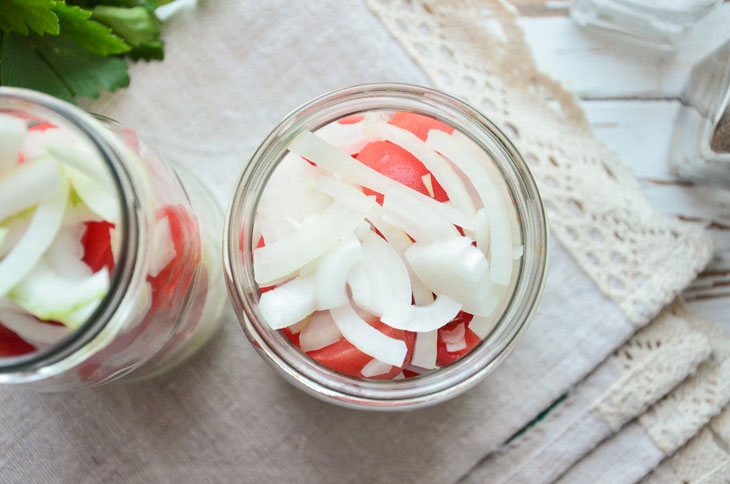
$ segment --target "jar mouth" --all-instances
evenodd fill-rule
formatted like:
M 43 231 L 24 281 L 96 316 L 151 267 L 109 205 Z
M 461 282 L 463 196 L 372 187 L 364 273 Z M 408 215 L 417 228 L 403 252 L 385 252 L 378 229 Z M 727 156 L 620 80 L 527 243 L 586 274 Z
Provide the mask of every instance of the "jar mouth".
M 527 326 L 539 300 L 545 280 L 549 242 L 547 221 L 535 182 L 524 160 L 509 140 L 492 122 L 471 106 L 442 92 L 419 86 L 404 84 L 366 84 L 335 90 L 313 99 L 291 112 L 262 142 L 241 174 L 227 211 L 224 241 L 224 262 L 229 293 L 246 336 L 263 358 L 292 383 L 316 397 L 347 407 L 375 410 L 410 409 L 431 405 L 458 395 L 480 381 L 508 355 Z M 458 130 L 491 156 L 504 178 L 515 205 L 525 248 L 525 254 L 511 299 L 495 327 L 476 348 L 453 363 L 430 373 L 407 379 L 380 381 L 350 377 L 321 366 L 289 341 L 282 332 L 269 329 L 258 310 L 259 292 L 254 278 L 252 256 L 255 243 L 252 239 L 256 208 L 267 181 L 287 150 L 288 143 L 305 129 L 313 131 L 339 118 L 378 110 L 409 111 L 432 117 Z
M 46 378 L 60 372 L 62 368 L 53 369 L 52 365 L 57 364 L 75 353 L 96 337 L 111 320 L 133 279 L 135 255 L 138 249 L 138 233 L 140 225 L 134 209 L 135 199 L 130 175 L 121 161 L 122 155 L 100 134 L 104 128 L 89 114 L 77 107 L 48 95 L 25 89 L 1 86 L 0 91 L 0 111 L 13 111 L 36 114 L 69 128 L 95 152 L 107 168 L 119 202 L 120 248 L 110 280 L 110 289 L 86 322 L 63 339 L 48 347 L 24 355 L 0 358 L 0 382 L 11 382 L 23 379 Z

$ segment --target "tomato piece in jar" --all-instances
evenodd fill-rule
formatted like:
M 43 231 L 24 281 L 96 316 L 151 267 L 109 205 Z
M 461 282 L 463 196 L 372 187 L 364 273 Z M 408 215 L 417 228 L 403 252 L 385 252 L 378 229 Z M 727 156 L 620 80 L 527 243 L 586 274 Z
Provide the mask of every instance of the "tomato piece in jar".
M 373 358 L 358 349 L 343 337 L 337 342 L 318 350 L 308 352 L 307 355 L 325 367 L 346 375 L 363 378 L 361 371 Z M 415 333 L 408 331 L 393 329 L 378 319 L 372 326 L 387 336 L 404 341 L 408 349 L 403 366 L 399 367 L 393 367 L 389 372 L 371 377 L 369 379 L 387 380 L 395 378 L 410 361 L 415 344 Z
M 480 337 L 468 328 L 469 322 L 473 319 L 473 315 L 460 311 L 453 320 L 438 330 L 437 349 L 437 364 L 441 367 L 451 364 L 468 353 L 481 342 Z M 458 327 L 461 323 L 465 325 L 465 336 L 466 347 L 458 351 L 451 352 L 447 350 L 447 345 L 444 340 L 443 333 L 452 331 Z
M 360 162 L 384 175 L 425 195 L 430 196 L 422 177 L 426 175 L 431 175 L 434 198 L 439 201 L 444 202 L 449 200 L 447 194 L 429 170 L 413 155 L 401 147 L 388 141 L 376 141 L 368 143 L 355 157 Z M 366 195 L 375 195 L 378 203 L 382 205 L 384 197 L 379 193 L 364 187 L 363 190 Z
M 4 326 L 0 323 L 0 357 L 6 357 L 19 356 L 33 352 L 36 348 L 25 341 L 14 332 Z
M 111 236 L 110 231 L 115 227 L 112 223 L 104 221 L 89 221 L 84 223 L 86 228 L 81 240 L 84 251 L 82 260 L 93 272 L 97 272 L 106 266 L 111 274 L 114 268 L 114 258 L 111 243 Z
M 443 123 L 431 117 L 415 113 L 399 111 L 394 114 L 388 123 L 411 132 L 424 141 L 426 141 L 430 130 L 434 129 L 442 131 L 452 135 L 454 128 Z

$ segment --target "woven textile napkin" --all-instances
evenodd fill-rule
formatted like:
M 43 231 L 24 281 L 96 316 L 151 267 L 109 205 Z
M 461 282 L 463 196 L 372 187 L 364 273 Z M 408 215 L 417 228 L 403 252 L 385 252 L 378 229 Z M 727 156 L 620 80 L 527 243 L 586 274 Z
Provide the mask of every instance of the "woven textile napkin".
M 463 396 L 437 407 L 401 414 L 374 414 L 343 409 L 317 401 L 287 385 L 263 362 L 245 340 L 230 311 L 219 337 L 187 366 L 161 379 L 137 385 L 118 384 L 74 394 L 38 395 L 11 388 L 1 388 L 0 482 L 337 482 L 454 482 L 573 386 L 673 298 L 708 261 L 713 247 L 700 227 L 659 216 L 640 195 L 637 184 L 615 156 L 593 138 L 570 97 L 555 90 L 565 104 L 563 113 L 552 113 L 535 91 L 520 101 L 532 88 L 509 77 L 516 72 L 508 69 L 487 79 L 496 91 L 477 86 L 506 117 L 488 112 L 498 124 L 514 131 L 518 146 L 532 165 L 545 196 L 555 235 L 544 299 L 531 326 L 511 357 L 481 384 Z M 329 89 L 362 82 L 397 81 L 439 86 L 481 106 L 473 91 L 440 84 L 427 66 L 417 66 L 361 2 L 247 2 L 214 0 L 174 16 L 164 34 L 168 43 L 164 62 L 134 65 L 131 88 L 83 106 L 135 128 L 164 154 L 189 168 L 211 187 L 222 204 L 227 201 L 236 178 L 255 147 L 283 115 L 302 102 Z M 479 53 L 475 68 L 493 60 Z M 486 79 L 472 74 L 471 85 Z

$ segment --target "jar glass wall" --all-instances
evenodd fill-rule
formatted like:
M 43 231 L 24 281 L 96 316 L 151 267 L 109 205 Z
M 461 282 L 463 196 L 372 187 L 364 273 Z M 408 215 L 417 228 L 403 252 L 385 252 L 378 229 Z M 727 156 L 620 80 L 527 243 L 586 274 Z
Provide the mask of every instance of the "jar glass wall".
M 38 157 L 58 154 L 63 177 L 68 176 L 70 195 L 64 214 L 64 224 L 73 216 L 73 206 L 104 195 L 85 192 L 70 175 L 75 169 L 88 170 L 86 182 L 105 180 L 107 206 L 117 206 L 118 219 L 105 228 L 110 260 L 106 269 L 110 274 L 108 290 L 86 317 L 57 341 L 36 347 L 34 351 L 0 357 L 0 383 L 21 384 L 43 391 L 58 391 L 100 385 L 128 375 L 131 379 L 149 377 L 175 366 L 199 348 L 216 331 L 225 295 L 220 270 L 220 235 L 223 215 L 206 190 L 194 178 L 182 173 L 184 182 L 168 162 L 162 159 L 132 131 L 109 119 L 93 116 L 68 103 L 32 91 L 0 87 L 0 113 L 24 120 L 28 125 L 25 142 L 34 127 L 40 127 L 29 152 L 38 149 Z M 82 222 L 88 227 L 82 238 L 85 263 L 89 253 L 90 222 Z M 0 303 L 19 311 L 11 292 Z M 25 314 L 40 323 L 59 326 L 58 321 L 48 321 L 34 314 Z M 16 327 L 21 338 L 27 335 L 24 327 Z
M 409 409 L 431 405 L 449 399 L 474 385 L 495 368 L 511 351 L 536 308 L 545 278 L 548 246 L 548 229 L 541 201 L 534 181 L 522 157 L 503 133 L 475 109 L 456 99 L 434 90 L 416 86 L 393 84 L 379 84 L 352 87 L 332 92 L 315 99 L 292 112 L 269 135 L 259 147 L 241 175 L 227 213 L 224 244 L 226 278 L 230 295 L 245 334 L 259 353 L 292 384 L 323 400 L 350 407 L 378 410 Z M 269 178 L 287 152 L 288 143 L 304 130 L 314 131 L 339 119 L 378 111 L 409 112 L 428 116 L 452 127 L 467 138 L 494 163 L 506 186 L 519 222 L 517 230 L 524 246 L 524 256 L 519 264 L 513 290 L 494 328 L 475 349 L 448 366 L 414 378 L 379 381 L 352 377 L 331 370 L 317 363 L 298 348 L 280 331 L 272 330 L 263 319 L 259 306 L 261 294 L 255 280 L 252 255 L 259 239 L 254 240 L 254 223 L 258 204 Z

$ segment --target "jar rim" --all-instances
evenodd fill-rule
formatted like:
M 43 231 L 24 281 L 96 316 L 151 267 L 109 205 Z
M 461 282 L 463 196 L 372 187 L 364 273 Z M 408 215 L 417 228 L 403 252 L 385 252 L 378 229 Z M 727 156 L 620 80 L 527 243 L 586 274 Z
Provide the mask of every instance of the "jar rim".
M 334 90 L 313 99 L 290 112 L 268 135 L 254 153 L 239 178 L 227 210 L 224 240 L 224 264 L 229 294 L 244 332 L 259 354 L 291 383 L 318 398 L 347 407 L 376 410 L 411 409 L 427 406 L 452 398 L 478 383 L 510 353 L 534 313 L 545 282 L 549 241 L 547 221 L 537 187 L 526 163 L 512 143 L 489 119 L 467 103 L 434 89 L 408 84 L 387 83 L 358 85 Z M 492 332 L 473 350 L 452 364 L 415 378 L 381 381 L 356 378 L 338 373 L 321 366 L 297 348 L 280 332 L 265 327 L 257 307 L 260 295 L 254 278 L 252 261 L 253 243 L 253 223 L 259 199 L 269 177 L 282 158 L 290 141 L 304 129 L 314 130 L 336 119 L 373 110 L 410 111 L 429 116 L 450 125 L 467 136 L 490 155 L 502 173 L 514 200 L 525 246 L 532 242 L 539 249 L 524 258 L 511 299 Z
M 96 152 L 107 168 L 119 200 L 121 245 L 110 280 L 110 289 L 97 308 L 80 327 L 71 332 L 67 337 L 47 348 L 20 356 L 0 358 L 0 383 L 15 383 L 47 378 L 60 373 L 66 369 L 63 363 L 98 336 L 111 321 L 133 280 L 135 265 L 135 257 L 139 249 L 139 232 L 141 227 L 135 209 L 135 193 L 131 177 L 121 160 L 123 155 L 101 135 L 103 128 L 93 116 L 74 105 L 43 93 L 21 88 L 0 86 L 0 109 L 24 112 L 43 111 L 48 115 L 61 119 L 90 147 Z

